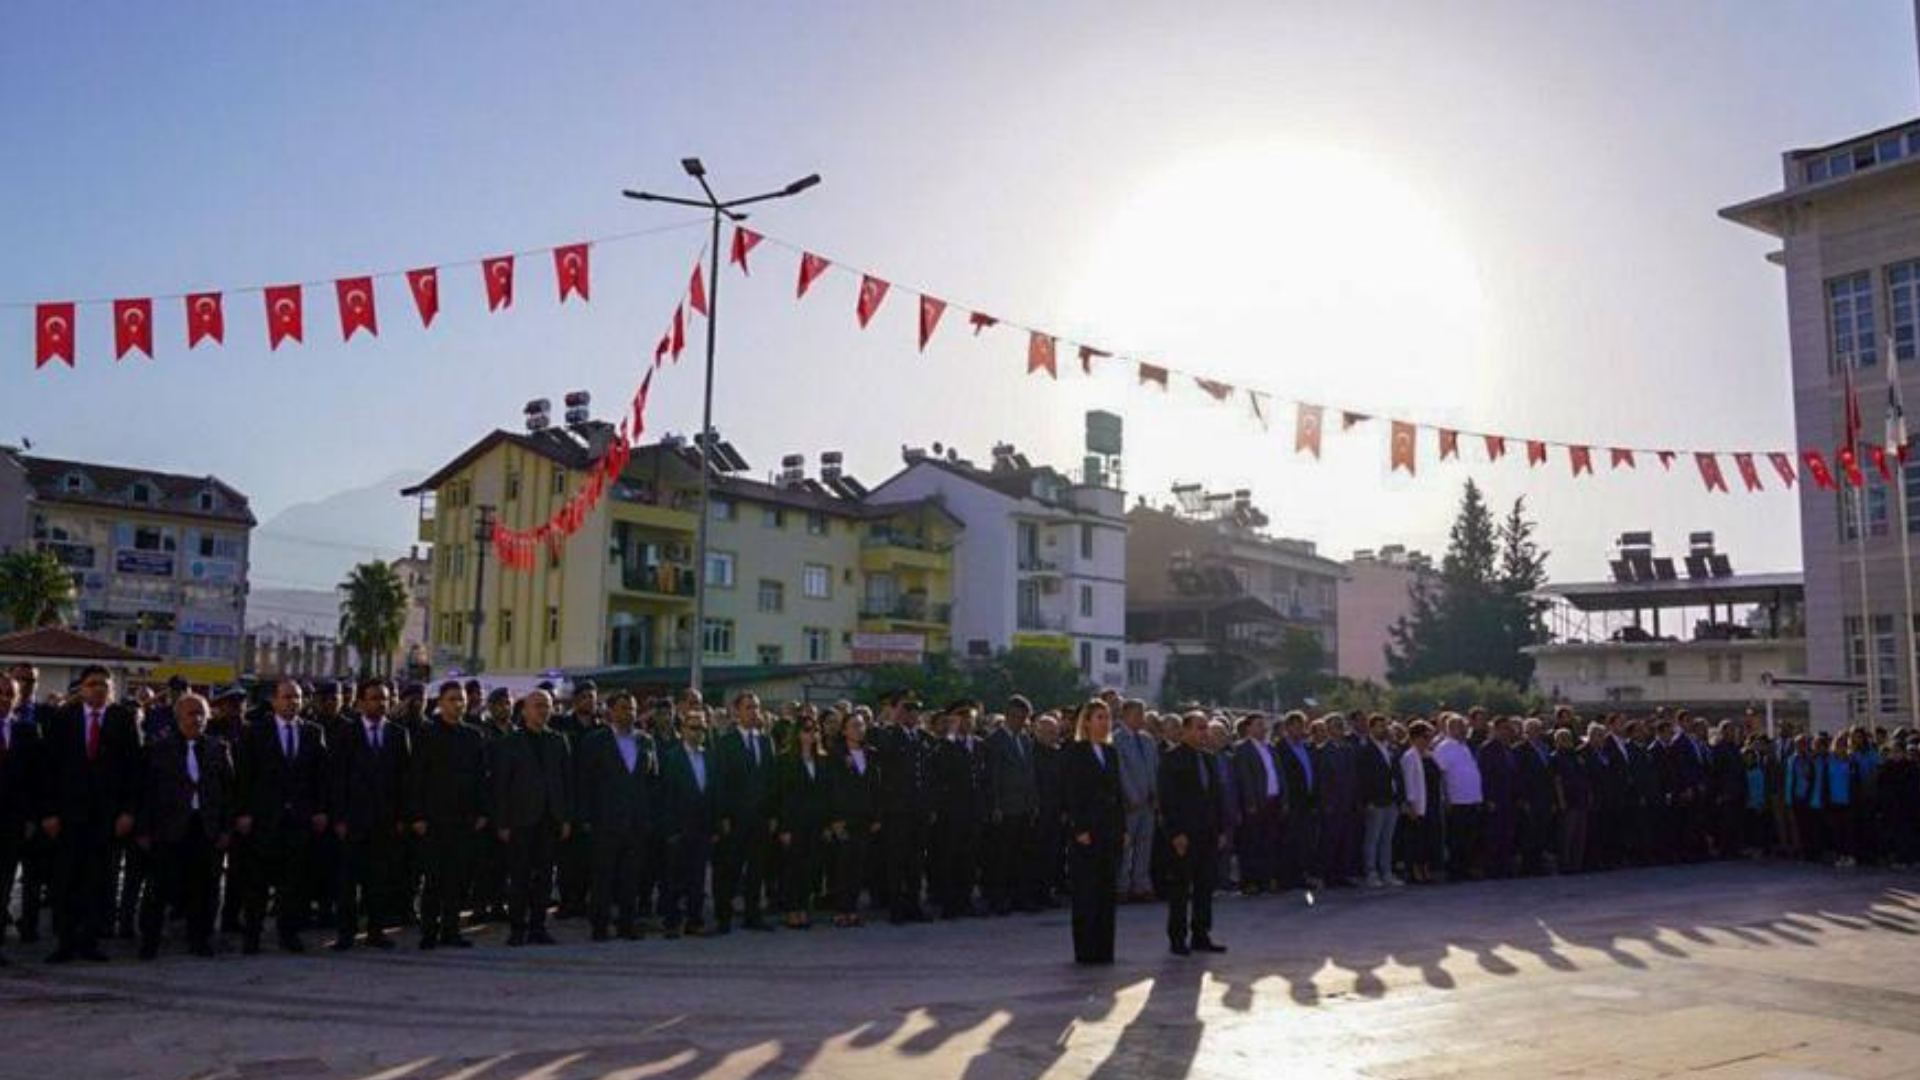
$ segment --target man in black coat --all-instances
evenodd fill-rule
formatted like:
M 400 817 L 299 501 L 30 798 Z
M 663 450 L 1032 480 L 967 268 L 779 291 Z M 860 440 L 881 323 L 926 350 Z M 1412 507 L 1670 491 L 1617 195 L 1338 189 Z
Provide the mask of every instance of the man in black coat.
M 1065 799 L 1063 762 L 1059 721 L 1050 715 L 1043 715 L 1034 725 L 1034 736 L 1031 743 L 1036 799 L 1032 868 L 1034 902 L 1045 908 L 1058 908 L 1065 885 Z
M 548 728 L 554 704 L 549 692 L 536 689 L 522 701 L 522 728 L 496 742 L 493 760 L 493 801 L 491 817 L 506 857 L 510 946 L 554 944 L 544 925 L 552 890 L 557 845 L 572 834 L 572 771 L 567 740 Z
M 707 712 L 698 691 L 687 690 L 681 695 L 678 707 L 679 741 L 662 755 L 662 827 L 667 864 L 663 921 L 666 937 L 677 938 L 684 932 L 695 937 L 704 934 L 705 884 L 712 846 L 716 840 L 720 815 L 719 784 L 713 755 L 707 746 Z
M 921 902 L 933 792 L 932 766 L 935 749 L 934 740 L 921 731 L 922 703 L 909 698 L 896 704 L 893 723 L 877 726 L 872 737 L 879 768 L 879 795 L 891 922 L 926 921 Z
M 1180 717 L 1179 744 L 1161 756 L 1158 775 L 1160 823 L 1168 838 L 1172 857 L 1168 867 L 1168 931 L 1172 953 L 1187 956 L 1193 951 L 1222 952 L 1226 949 L 1211 940 L 1212 898 L 1218 878 L 1218 862 L 1223 836 L 1219 818 L 1220 800 L 1215 790 L 1216 774 L 1211 755 L 1205 748 L 1208 719 L 1204 711 L 1192 710 Z
M 465 948 L 471 944 L 460 932 L 461 913 L 472 888 L 478 849 L 487 837 L 489 800 L 486 738 L 466 718 L 466 694 L 460 682 L 449 680 L 439 685 L 434 718 L 415 736 L 410 774 L 412 827 L 421 847 L 424 875 L 420 909 L 421 950 L 442 946 Z
M 1515 749 L 1515 802 L 1518 815 L 1518 846 L 1520 873 L 1529 876 L 1541 874 L 1545 870 L 1546 856 L 1555 835 L 1555 789 L 1551 761 L 1552 748 L 1545 738 L 1545 726 L 1539 717 L 1528 717 L 1522 725 L 1523 738 Z
M 557 845 L 555 866 L 560 904 L 558 918 L 569 919 L 584 915 L 591 878 L 591 860 L 590 843 L 577 829 Z M 566 713 L 554 715 L 550 728 L 567 739 L 571 759 L 577 769 L 579 751 L 584 737 L 603 727 L 597 684 L 591 680 L 580 680 L 574 684 Z M 577 785 L 578 777 L 569 777 L 569 783 Z
M 47 961 L 60 964 L 77 958 L 105 961 L 97 945 L 111 910 L 114 844 L 131 836 L 138 790 L 141 743 L 135 715 L 123 706 L 109 705 L 113 695 L 112 674 L 103 666 L 89 665 L 81 670 L 76 701 L 54 713 L 46 733 L 47 780 L 41 829 L 52 844 L 50 879 L 58 945 Z
M 0 674 L 0 939 L 8 924 L 7 911 L 17 872 L 36 826 L 35 815 L 44 798 L 41 785 L 44 778 L 43 743 L 37 726 L 20 714 L 16 707 L 17 684 L 10 675 Z M 5 965 L 4 957 L 0 957 L 0 967 Z
M 409 778 L 412 745 L 406 727 L 387 719 L 392 699 L 388 682 L 376 677 L 360 684 L 357 716 L 338 726 L 339 737 L 328 755 L 329 818 L 342 855 L 335 909 L 338 934 L 331 947 L 337 952 L 351 949 L 364 916 L 368 945 L 386 950 L 395 947 L 385 930 L 398 923 L 405 890 L 405 822 L 411 820 Z
M 933 761 L 935 857 L 931 878 L 944 920 L 975 914 L 972 900 L 978 867 L 977 850 L 987 800 L 985 758 L 977 738 L 972 734 L 978 706 L 970 700 L 953 703 L 944 715 L 945 736 L 937 745 Z
M 751 931 L 772 929 L 762 918 L 762 901 L 768 879 L 773 826 L 769 795 L 774 766 L 773 743 L 764 730 L 764 718 L 758 696 L 749 691 L 741 691 L 732 698 L 733 728 L 715 740 L 714 755 L 717 764 L 720 805 L 719 838 L 713 853 L 715 933 L 724 934 L 730 931 L 736 897 L 741 898 L 743 925 Z
M 1035 828 L 1039 807 L 1034 747 L 1027 729 L 1033 709 L 1027 699 L 1017 694 L 1009 698 L 1003 724 L 985 738 L 985 751 L 988 779 L 989 816 L 985 836 L 984 888 L 990 908 L 995 915 L 1005 915 L 1013 910 L 1030 911 L 1035 909 L 1038 889 L 1035 879 Z
M 147 748 L 135 822 L 136 843 L 151 857 L 152 876 L 140 913 L 140 958 L 152 959 L 157 953 L 165 909 L 171 907 L 184 915 L 189 953 L 206 958 L 214 954 L 211 940 L 220 853 L 229 846 L 235 775 L 228 745 L 203 731 L 210 706 L 201 696 L 185 691 L 175 694 L 169 714 L 176 730 Z
M 637 706 L 632 695 L 623 691 L 613 694 L 608 701 L 608 724 L 582 737 L 576 757 L 578 821 L 582 839 L 589 847 L 592 875 L 588 905 L 594 941 L 607 941 L 614 929 L 625 940 L 640 940 L 639 886 L 659 806 L 659 763 L 656 747 L 650 735 L 636 729 Z
M 325 786 L 326 737 L 320 725 L 300 718 L 304 695 L 298 682 L 282 678 L 275 686 L 270 716 L 244 727 L 235 751 L 236 779 L 234 828 L 246 867 L 242 952 L 258 953 L 270 893 L 274 900 L 279 944 L 284 951 L 300 953 L 306 948 L 300 936 L 311 914 L 314 860 L 311 847 L 326 832 L 329 824 Z

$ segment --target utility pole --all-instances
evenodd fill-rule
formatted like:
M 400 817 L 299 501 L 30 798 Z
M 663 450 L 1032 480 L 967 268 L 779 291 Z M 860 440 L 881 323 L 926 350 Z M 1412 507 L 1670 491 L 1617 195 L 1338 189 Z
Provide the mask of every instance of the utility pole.
M 693 199 L 628 189 L 621 193 L 628 198 L 705 209 L 712 214 L 706 294 L 707 304 L 702 434 L 697 442 L 701 463 L 701 495 L 696 533 L 694 634 L 690 658 L 690 689 L 702 691 L 706 612 L 706 579 L 713 447 L 717 441 L 713 420 L 717 303 L 719 285 L 721 226 L 723 217 L 737 224 L 748 216 L 736 210 L 741 206 L 794 196 L 820 183 L 820 177 L 813 173 L 778 190 L 723 202 L 709 185 L 703 164 L 696 156 L 682 159 L 682 169 L 699 184 L 705 199 Z M 478 626 L 476 621 L 476 657 Z
M 475 541 L 476 569 L 473 604 L 471 614 L 471 642 L 467 676 L 477 675 L 482 667 L 481 637 L 484 620 L 483 591 L 487 550 L 491 542 L 494 524 L 494 507 L 486 504 L 477 508 L 473 537 Z

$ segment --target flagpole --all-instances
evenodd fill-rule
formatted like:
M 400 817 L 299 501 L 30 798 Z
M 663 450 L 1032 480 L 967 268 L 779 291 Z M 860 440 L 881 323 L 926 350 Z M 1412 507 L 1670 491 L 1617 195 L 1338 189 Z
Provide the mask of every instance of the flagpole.
M 1866 671 L 1868 695 L 1860 720 L 1870 726 L 1878 708 L 1878 684 L 1877 657 L 1871 622 L 1865 540 L 1867 529 L 1866 500 L 1866 487 L 1863 476 L 1863 483 L 1854 489 L 1856 518 L 1856 545 L 1861 604 L 1862 655 Z
M 1897 345 L 1893 335 L 1887 337 L 1886 360 L 1889 390 L 1885 452 L 1896 454 L 1896 491 L 1898 503 L 1894 520 L 1899 531 L 1905 610 L 1905 621 L 1901 631 L 1906 658 L 1908 724 L 1920 724 L 1920 652 L 1915 649 L 1915 605 L 1907 508 L 1908 493 L 1905 465 L 1908 443 L 1908 434 L 1899 379 Z

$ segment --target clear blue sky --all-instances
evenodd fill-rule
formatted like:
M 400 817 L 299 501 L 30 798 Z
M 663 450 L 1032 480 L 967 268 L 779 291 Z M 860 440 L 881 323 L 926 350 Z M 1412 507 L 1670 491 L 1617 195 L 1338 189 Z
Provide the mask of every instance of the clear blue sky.
M 557 242 L 675 220 L 675 213 L 620 200 L 623 185 L 679 186 L 678 157 L 700 153 L 725 191 L 819 171 L 825 185 L 760 217 L 768 230 L 1012 317 L 1284 390 L 1469 426 L 1600 442 L 1779 445 L 1791 442 L 1782 286 L 1762 238 L 1716 219 L 1715 209 L 1777 187 L 1780 151 L 1855 134 L 1920 113 L 1909 0 L 1717 3 L 828 4 L 7 4 L 0 13 L 0 144 L 7 148 L 0 299 L 55 299 L 320 278 Z M 219 475 L 252 494 L 263 514 L 414 466 L 436 466 L 532 397 L 588 387 L 610 408 L 626 397 L 701 240 L 697 229 L 598 252 L 593 305 L 556 307 L 548 265 L 525 267 L 514 311 L 485 314 L 475 270 L 452 273 L 436 329 L 420 332 L 397 285 L 381 293 L 383 337 L 340 344 L 330 295 L 309 294 L 308 345 L 268 353 L 254 296 L 229 300 L 227 347 L 184 352 L 178 311 L 161 310 L 159 359 L 112 363 L 108 319 L 86 319 L 79 371 L 32 373 L 30 314 L 0 310 L 0 442 L 30 436 L 44 452 Z M 1111 379 L 1049 385 L 1022 376 L 1023 340 L 948 336 L 919 358 L 904 302 L 858 333 L 846 280 L 795 308 L 790 257 L 766 249 L 759 276 L 724 281 L 720 424 L 762 470 L 787 451 L 840 448 L 869 480 L 892 471 L 901 443 L 953 442 L 980 458 L 997 438 L 1071 465 L 1084 407 L 1119 407 L 1129 423 L 1129 488 L 1159 497 L 1179 479 L 1254 489 L 1283 531 L 1319 540 L 1334 553 L 1401 539 L 1437 549 L 1464 469 L 1433 466 L 1416 481 L 1387 476 L 1384 431 L 1303 464 L 1275 433 L 1179 397 L 1162 402 Z M 1571 481 L 1555 469 L 1475 468 L 1498 500 L 1528 494 L 1563 578 L 1594 574 L 1613 532 L 1651 526 L 1675 544 L 1689 528 L 1715 528 L 1746 568 L 1798 562 L 1792 498 L 1703 497 L 1691 475 Z M 697 425 L 696 371 L 684 366 L 658 385 L 658 420 L 683 432 Z

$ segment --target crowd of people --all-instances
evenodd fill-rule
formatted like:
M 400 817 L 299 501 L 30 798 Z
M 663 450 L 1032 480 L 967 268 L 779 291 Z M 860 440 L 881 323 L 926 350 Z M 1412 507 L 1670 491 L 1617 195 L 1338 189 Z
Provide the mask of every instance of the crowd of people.
M 553 944 L 548 919 L 585 919 L 593 942 L 792 928 L 861 926 L 872 911 L 897 923 L 1030 912 L 1072 903 L 1076 961 L 1111 963 L 1118 903 L 1166 903 L 1168 945 L 1175 954 L 1225 951 L 1212 937 L 1213 896 L 1572 873 L 1711 859 L 1772 857 L 1910 867 L 1920 860 L 1920 733 L 1854 728 L 1837 735 L 1766 731 L 1754 715 L 1717 721 L 1687 713 L 1503 716 L 1476 708 L 1421 717 L 1154 709 L 1109 691 L 1067 707 L 1041 710 L 1017 694 L 992 711 L 969 699 L 932 707 L 904 693 L 875 705 L 790 703 L 769 710 L 749 691 L 710 706 L 696 690 L 648 700 L 579 682 L 562 703 L 547 685 L 519 696 L 472 681 L 397 686 L 387 680 L 274 684 L 259 702 L 237 687 L 204 697 L 180 682 L 119 696 L 106 668 L 86 668 L 66 693 L 40 696 L 38 671 L 19 665 L 0 678 L 0 940 L 37 941 L 45 915 L 56 943 L 47 961 L 104 960 L 103 940 L 126 938 L 148 959 L 172 936 L 194 955 L 215 956 L 222 934 L 252 955 L 269 935 L 284 952 L 306 952 L 308 933 L 328 931 L 332 950 L 397 948 L 397 930 L 416 926 L 418 949 L 468 948 L 472 926 L 504 922 L 509 947 Z

